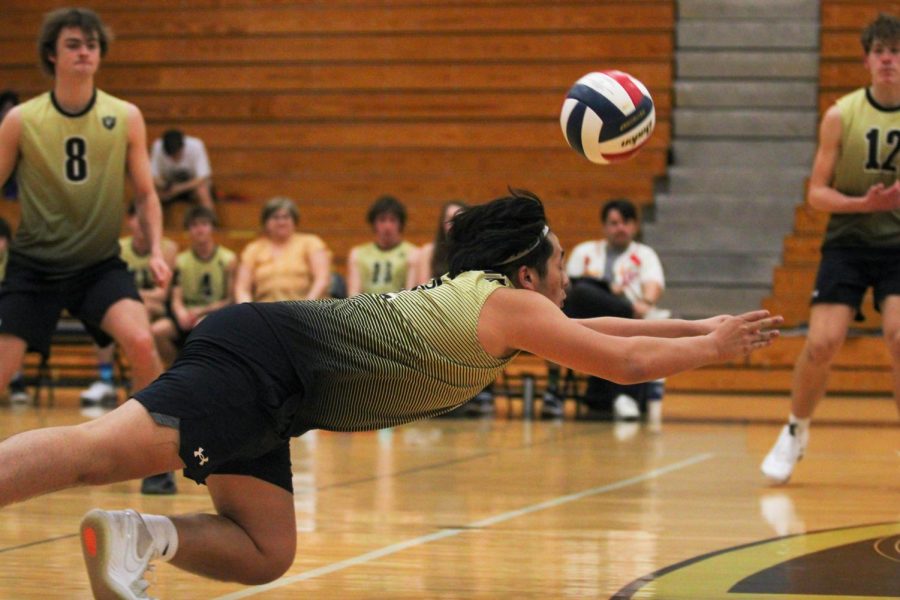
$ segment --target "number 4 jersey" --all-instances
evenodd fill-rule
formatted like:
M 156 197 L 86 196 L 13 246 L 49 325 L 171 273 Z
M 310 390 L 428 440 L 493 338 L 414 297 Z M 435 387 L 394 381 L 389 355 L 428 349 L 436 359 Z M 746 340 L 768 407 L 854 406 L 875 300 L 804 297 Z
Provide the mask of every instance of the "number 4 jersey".
M 900 107 L 890 108 L 879 106 L 867 89 L 863 88 L 840 98 L 837 102 L 841 115 L 842 131 L 840 154 L 837 160 L 832 187 L 849 196 L 864 196 L 871 186 L 880 182 L 889 187 L 897 180 L 900 167 Z M 900 211 L 869 213 L 835 213 L 831 215 L 825 237 L 824 247 L 900 247 Z
M 123 197 L 126 168 L 128 103 L 96 89 L 91 103 L 79 114 L 67 114 L 56 102 L 51 92 L 45 93 L 21 105 L 22 131 L 19 145 L 20 155 L 16 168 L 21 208 L 21 222 L 12 245 L 13 252 L 44 270 L 61 274 L 74 271 L 117 255 L 119 250 L 118 240 L 123 217 Z

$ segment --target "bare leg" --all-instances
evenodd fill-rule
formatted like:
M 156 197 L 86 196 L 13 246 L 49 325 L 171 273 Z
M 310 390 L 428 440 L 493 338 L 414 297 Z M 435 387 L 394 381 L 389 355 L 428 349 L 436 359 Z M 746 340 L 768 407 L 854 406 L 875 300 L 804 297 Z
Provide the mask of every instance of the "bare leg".
M 131 299 L 122 299 L 110 306 L 103 318 L 101 327 L 113 337 L 125 353 L 131 366 L 134 389 L 139 390 L 145 387 L 162 373 L 162 365 L 154 341 L 145 307 L 138 301 Z
M 32 497 L 79 485 L 99 485 L 141 477 L 184 467 L 178 455 L 179 435 L 177 430 L 157 425 L 143 406 L 134 400 L 130 400 L 117 409 L 96 420 L 73 426 L 38 429 L 15 435 L 0 443 L 0 507 Z
M 881 307 L 883 323 L 884 338 L 891 356 L 893 385 L 893 393 L 898 412 L 900 415 L 900 296 L 893 295 L 887 297 L 883 302 Z
M 5 390 L 14 375 L 21 369 L 26 350 L 26 342 L 18 337 L 6 334 L 0 334 L 0 372 L 0 390 Z
M 238 475 L 213 475 L 206 480 L 218 515 L 199 514 L 170 517 L 178 530 L 178 550 L 170 563 L 185 570 L 218 580 L 233 581 L 253 585 L 269 582 L 283 574 L 293 562 L 296 551 L 296 532 L 295 513 L 292 494 L 282 488 L 250 476 Z
M 816 304 L 811 308 L 810 325 L 806 343 L 798 359 L 793 373 L 792 392 L 792 413 L 798 418 L 810 418 L 825 392 L 830 366 L 845 339 L 848 328 L 853 315 L 853 309 L 849 306 L 837 304 Z
M 175 344 L 175 340 L 177 336 L 175 325 L 171 318 L 162 318 L 152 323 L 151 328 L 156 344 L 157 350 L 164 365 L 171 365 L 174 361 L 178 353 L 178 349 Z

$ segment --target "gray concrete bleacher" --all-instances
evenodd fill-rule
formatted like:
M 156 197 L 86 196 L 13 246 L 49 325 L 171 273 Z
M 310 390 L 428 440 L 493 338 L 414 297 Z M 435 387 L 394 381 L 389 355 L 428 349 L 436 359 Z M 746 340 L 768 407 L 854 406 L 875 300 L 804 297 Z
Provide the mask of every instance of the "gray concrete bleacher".
M 780 262 L 783 238 L 791 231 L 795 206 L 802 201 L 814 150 L 817 126 L 818 28 L 819 5 L 813 0 L 679 0 L 676 27 L 676 65 L 672 145 L 672 166 L 655 199 L 654 220 L 644 225 L 644 241 L 658 250 L 667 273 L 666 305 L 677 315 L 690 317 L 755 309 L 771 289 L 773 268 Z

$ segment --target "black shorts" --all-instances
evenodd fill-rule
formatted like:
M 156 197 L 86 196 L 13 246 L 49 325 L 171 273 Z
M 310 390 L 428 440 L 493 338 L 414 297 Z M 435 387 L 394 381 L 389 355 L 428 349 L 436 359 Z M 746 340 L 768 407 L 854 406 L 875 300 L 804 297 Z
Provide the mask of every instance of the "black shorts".
M 864 294 L 869 287 L 873 288 L 875 310 L 880 311 L 881 304 L 887 296 L 900 294 L 900 248 L 836 248 L 822 248 L 822 257 L 811 302 L 812 304 L 825 303 L 843 304 L 852 307 L 857 313 L 856 319 L 860 321 L 864 319 L 861 310 L 861 305 Z
M 179 357 L 169 370 L 134 396 L 148 411 L 158 424 L 178 429 L 180 436 L 179 455 L 185 463 L 184 475 L 200 484 L 211 474 L 233 474 L 250 475 L 293 492 L 289 440 L 289 427 L 296 407 L 303 397 L 303 387 L 292 367 L 286 352 L 277 341 L 269 326 L 250 304 L 238 304 L 212 313 L 195 327 Z
M 14 255 L 10 254 L 5 278 L 0 286 L 0 333 L 9 334 L 24 340 L 30 349 L 48 356 L 53 335 L 62 310 L 66 309 L 72 316 L 80 320 L 99 346 L 104 347 L 114 340 L 101 329 L 101 322 L 108 309 L 121 299 L 128 298 L 141 301 L 133 276 L 119 257 L 112 257 L 73 273 L 60 277 L 25 264 Z

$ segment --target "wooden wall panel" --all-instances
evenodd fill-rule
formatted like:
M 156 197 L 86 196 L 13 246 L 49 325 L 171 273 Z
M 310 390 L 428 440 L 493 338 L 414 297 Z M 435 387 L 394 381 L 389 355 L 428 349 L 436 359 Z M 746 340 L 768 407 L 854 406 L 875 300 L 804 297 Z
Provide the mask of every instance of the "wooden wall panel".
M 480 202 L 504 193 L 508 185 L 528 188 L 548 198 L 551 220 L 569 245 L 596 233 L 597 205 L 610 196 L 628 196 L 642 204 L 652 202 L 653 179 L 665 173 L 670 134 L 674 13 L 673 0 L 560 0 L 264 0 L 96 0 L 92 3 L 117 36 L 98 76 L 99 86 L 142 107 L 151 139 L 172 126 L 203 138 L 209 148 L 218 189 L 223 196 L 246 198 L 234 210 L 223 208 L 223 221 L 240 240 L 256 230 L 260 202 L 278 193 L 295 197 L 305 214 L 304 226 L 344 246 L 354 233 L 362 240 L 370 235 L 362 217 L 337 221 L 333 214 L 362 215 L 375 196 L 391 192 L 410 206 L 410 235 L 429 239 L 439 205 L 448 197 Z M 611 167 L 594 166 L 567 148 L 557 119 L 566 89 L 588 71 L 612 68 L 629 71 L 647 84 L 657 102 L 658 128 L 648 147 L 631 162 Z M 4 84 L 28 97 L 46 90 L 51 82 L 37 70 L 34 41 L 44 11 L 69 3 L 53 0 L 6 0 L 0 16 L 0 66 Z M 166 221 L 177 228 L 177 214 Z

